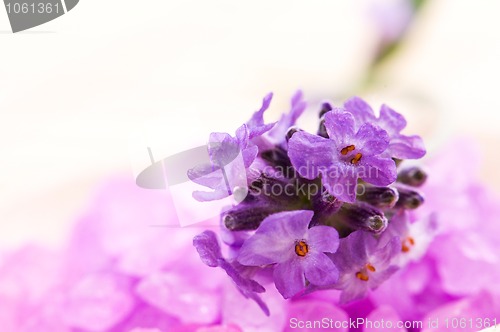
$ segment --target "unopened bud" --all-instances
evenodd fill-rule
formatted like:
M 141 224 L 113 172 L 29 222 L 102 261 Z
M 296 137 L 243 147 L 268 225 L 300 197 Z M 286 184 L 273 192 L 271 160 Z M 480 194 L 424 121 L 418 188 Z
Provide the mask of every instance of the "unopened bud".
M 399 196 L 398 192 L 395 188 L 387 187 L 369 187 L 367 186 L 363 192 L 363 193 L 357 196 L 358 200 L 362 201 L 379 208 L 390 208 L 394 206 L 398 200 Z
M 396 208 L 412 209 L 416 209 L 424 203 L 424 199 L 423 195 L 419 192 L 415 190 L 403 187 L 398 187 L 397 189 L 399 193 L 399 198 L 396 204 Z
M 427 179 L 427 173 L 422 170 L 421 168 L 417 167 L 412 167 L 403 170 L 399 172 L 397 181 L 414 187 L 419 187 L 423 185 L 426 181 Z
M 273 213 L 277 212 L 276 210 L 268 206 L 264 206 L 256 204 L 247 204 L 243 203 L 235 206 L 230 210 L 226 212 L 222 215 L 222 220 L 227 229 L 233 231 L 249 230 L 253 230 L 257 229 L 262 221 L 268 216 Z
M 321 107 L 321 109 L 319 113 L 319 117 L 322 118 L 325 114 L 333 109 L 332 105 L 330 103 L 326 102 L 324 102 Z
M 327 138 L 329 137 L 327 132 L 324 119 L 323 118 L 320 122 L 320 124 L 318 130 L 317 135 L 322 137 Z
M 292 127 L 287 131 L 286 136 L 286 141 L 288 142 L 293 135 L 294 134 L 297 132 L 302 131 L 302 130 L 296 127 Z
M 336 215 L 336 217 L 340 222 L 354 230 L 364 230 L 376 233 L 381 233 L 387 228 L 388 221 L 382 211 L 368 204 L 364 203 L 349 204 L 345 202 Z
M 263 159 L 269 163 L 273 166 L 278 167 L 284 170 L 288 170 L 292 169 L 291 161 L 290 160 L 287 153 L 284 149 L 280 147 L 276 147 L 276 148 L 270 150 L 264 151 L 261 154 L 262 159 Z M 293 173 L 292 175 L 289 176 L 293 176 Z M 285 175 L 288 176 L 290 175 Z

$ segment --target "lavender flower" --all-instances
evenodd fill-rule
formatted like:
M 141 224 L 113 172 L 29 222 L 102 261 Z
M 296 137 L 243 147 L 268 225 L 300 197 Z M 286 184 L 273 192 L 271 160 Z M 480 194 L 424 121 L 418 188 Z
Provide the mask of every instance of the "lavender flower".
M 396 265 L 391 264 L 392 259 L 401 252 L 401 246 L 399 238 L 395 237 L 388 243 L 384 246 L 380 247 L 378 242 L 371 233 L 360 231 L 356 231 L 340 241 L 340 245 L 339 249 L 335 254 L 331 256 L 333 261 L 340 271 L 340 276 L 339 281 L 334 287 L 342 291 L 340 302 L 345 303 L 365 297 L 368 291 L 375 289 L 383 282 L 389 278 L 398 268 Z
M 405 266 L 408 262 L 419 260 L 427 251 L 429 245 L 434 239 L 437 227 L 436 215 L 431 215 L 416 222 L 411 223 L 409 213 L 403 210 L 397 212 L 391 219 L 389 225 L 384 233 L 380 236 L 380 243 L 388 243 L 395 237 L 399 237 L 401 244 L 401 254 L 397 256 L 398 266 Z
M 307 105 L 303 98 L 303 94 L 301 90 L 298 90 L 294 95 L 291 100 L 291 107 L 288 113 L 282 115 L 280 119 L 276 124 L 268 133 L 268 137 L 276 144 L 281 144 L 286 143 L 286 135 L 289 129 L 295 125 L 298 118 L 302 115 L 305 110 Z
M 214 267 L 221 267 L 235 283 L 241 293 L 246 297 L 255 301 L 268 316 L 269 314 L 269 310 L 265 304 L 256 293 L 261 293 L 265 291 L 264 287 L 255 281 L 248 278 L 244 277 L 242 272 L 247 268 L 235 262 L 231 263 L 222 257 L 221 250 L 215 233 L 211 231 L 206 231 L 198 235 L 193 240 L 193 244 L 196 248 L 202 260 L 207 266 Z
M 380 109 L 380 114 L 377 119 L 372 108 L 362 99 L 358 97 L 354 97 L 345 102 L 344 106 L 346 111 L 352 113 L 357 128 L 368 122 L 378 125 L 388 133 L 390 141 L 386 153 L 388 156 L 399 159 L 418 159 L 424 156 L 426 152 L 422 139 L 417 135 L 410 136 L 402 135 L 400 132 L 406 127 L 407 123 L 404 117 L 386 105 L 382 105 Z
M 338 246 L 338 234 L 334 228 L 324 226 L 308 227 L 313 215 L 313 211 L 294 211 L 274 214 L 265 219 L 252 237 L 245 241 L 240 251 L 237 259 L 241 264 L 251 266 L 262 266 L 275 264 L 273 276 L 277 288 L 284 298 L 289 298 L 300 292 L 305 286 L 305 280 L 314 285 L 324 286 L 335 283 L 338 277 L 338 270 L 325 253 L 334 253 Z
M 269 107 L 272 100 L 273 94 L 269 92 L 263 99 L 261 108 L 253 114 L 250 120 L 246 124 L 250 130 L 249 139 L 253 139 L 254 138 L 262 135 L 272 129 L 275 125 L 275 123 L 265 124 L 263 117 L 264 113 Z
M 387 132 L 369 123 L 364 124 L 356 130 L 355 119 L 352 114 L 345 112 L 332 111 L 325 114 L 325 126 L 329 139 L 303 132 L 296 132 L 289 141 L 289 157 L 294 167 L 302 177 L 312 180 L 316 178 L 321 174 L 323 184 L 330 194 L 345 202 L 354 202 L 356 197 L 356 188 L 358 177 L 372 184 L 382 186 L 388 185 L 396 180 L 396 167 L 394 161 L 383 155 L 389 144 L 389 137 Z
M 235 188 L 230 185 L 236 183 L 246 186 L 252 178 L 252 169 L 249 169 L 255 160 L 259 150 L 256 144 L 259 137 L 272 128 L 276 123 L 264 124 L 263 114 L 268 108 L 272 99 L 272 95 L 270 92 L 263 100 L 261 108 L 255 112 L 249 121 L 241 126 L 237 129 L 234 137 L 226 133 L 212 133 L 209 138 L 208 151 L 210 158 L 210 163 L 199 165 L 188 171 L 188 175 L 189 179 L 196 183 L 207 187 L 214 190 L 212 192 L 198 191 L 193 192 L 193 197 L 199 201 L 208 201 L 221 199 L 233 194 Z M 242 164 L 236 161 L 241 158 Z M 248 173 L 249 179 L 246 178 Z
M 291 110 L 273 127 L 264 124 L 263 114 L 269 105 L 270 97 L 265 98 L 261 109 L 255 113 L 251 120 L 237 131 L 237 137 L 219 136 L 225 142 L 214 154 L 219 159 L 228 158 L 234 146 L 246 153 L 244 175 L 248 185 L 248 193 L 239 204 L 227 208 L 221 214 L 222 233 L 230 246 L 236 261 L 229 262 L 221 256 L 219 246 L 213 234 L 204 233 L 195 239 L 195 244 L 203 261 L 210 266 L 219 266 L 227 272 L 244 295 L 260 303 L 259 289 L 249 287 L 256 274 L 272 271 L 274 284 L 285 299 L 301 293 L 328 288 L 342 290 L 341 303 L 365 297 L 370 289 L 375 289 L 393 273 L 410 255 L 405 255 L 406 244 L 413 245 L 406 219 L 406 211 L 418 208 L 423 202 L 423 195 L 413 187 L 425 183 L 426 175 L 418 168 L 408 169 L 398 174 L 395 158 L 409 157 L 415 158 L 425 153 L 420 138 L 403 136 L 399 133 L 407 124 L 401 115 L 384 106 L 378 119 L 364 101 L 358 98 L 349 99 L 344 108 L 337 108 L 328 103 L 323 103 L 320 112 L 320 125 L 317 136 L 292 126 L 307 107 L 299 90 L 292 99 Z M 427 245 L 420 245 L 416 253 L 426 249 Z M 339 235 L 342 250 L 335 252 L 339 242 Z

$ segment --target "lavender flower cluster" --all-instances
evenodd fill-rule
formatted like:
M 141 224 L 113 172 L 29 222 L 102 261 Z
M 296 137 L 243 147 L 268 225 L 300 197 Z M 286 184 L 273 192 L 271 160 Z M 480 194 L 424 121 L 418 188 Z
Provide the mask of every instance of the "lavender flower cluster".
M 269 310 L 258 294 L 265 292 L 264 284 L 271 279 L 284 299 L 324 289 L 335 289 L 341 291 L 340 304 L 361 299 L 388 279 L 394 272 L 414 258 L 423 254 L 428 236 L 436 228 L 432 217 L 417 222 L 410 212 L 420 206 L 425 200 L 417 188 L 426 181 L 427 175 L 421 168 L 400 166 L 404 159 L 420 159 L 426 152 L 421 137 L 400 134 L 407 124 L 403 116 L 386 105 L 382 105 L 378 116 L 364 100 L 354 97 L 345 102 L 343 107 L 335 107 L 327 102 L 323 103 L 319 112 L 320 121 L 315 135 L 295 126 L 297 120 L 307 107 L 299 90 L 291 100 L 291 110 L 276 123 L 266 124 L 263 117 L 271 102 L 272 94 L 265 96 L 261 107 L 248 122 L 237 129 L 234 137 L 226 133 L 211 133 L 208 147 L 211 163 L 191 169 L 188 174 L 191 180 L 213 190 L 193 192 L 193 197 L 200 201 L 216 200 L 232 195 L 244 195 L 238 202 L 221 213 L 221 236 L 229 251 L 224 258 L 216 233 L 208 230 L 195 237 L 193 242 L 203 262 L 208 266 L 223 268 L 244 296 L 257 302 L 265 313 L 269 315 Z M 240 176 L 246 176 L 247 188 L 227 188 L 228 177 Z M 241 155 L 245 170 L 232 166 L 229 161 Z

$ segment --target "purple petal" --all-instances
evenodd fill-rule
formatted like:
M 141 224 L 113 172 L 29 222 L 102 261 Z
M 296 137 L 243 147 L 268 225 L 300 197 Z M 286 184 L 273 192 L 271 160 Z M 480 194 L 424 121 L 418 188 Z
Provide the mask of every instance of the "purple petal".
M 229 196 L 229 194 L 227 190 L 215 190 L 217 191 L 209 192 L 199 191 L 195 191 L 192 193 L 192 197 L 198 201 L 202 202 L 209 201 L 218 200 Z
M 270 311 L 267 305 L 258 294 L 254 293 L 247 293 L 249 294 L 242 293 L 245 297 L 250 299 L 254 301 L 264 313 L 266 316 L 270 316 Z
M 252 128 L 250 129 L 249 138 L 251 140 L 262 135 L 267 132 L 271 130 L 276 125 L 276 121 L 272 123 L 267 124 L 254 128 Z
M 330 140 L 319 136 L 310 134 L 306 132 L 296 132 L 291 138 L 288 143 L 288 154 L 292 164 L 299 174 L 306 179 L 314 179 L 318 177 L 321 168 L 326 169 L 332 164 L 332 156 L 337 154 L 334 143 Z
M 379 120 L 378 118 L 377 124 L 388 131 L 391 134 L 396 134 L 406 127 L 407 123 L 404 117 L 400 114 L 384 104 L 381 106 Z
M 356 148 L 362 151 L 363 157 L 368 156 L 376 155 L 382 153 L 388 148 L 389 144 L 389 136 L 386 131 L 379 127 L 374 125 L 367 123 L 361 126 L 355 137 L 355 142 Z
M 249 130 L 248 125 L 244 124 L 238 128 L 237 129 L 235 133 L 237 141 L 242 148 L 246 147 L 249 141 Z
M 229 277 L 233 280 L 240 290 L 246 296 L 251 293 L 261 293 L 265 292 L 265 288 L 261 285 L 255 281 L 244 277 L 241 274 L 235 267 L 236 265 L 240 269 L 249 268 L 247 267 L 241 266 L 236 263 L 235 265 L 231 264 L 224 260 L 220 260 L 220 267 L 225 270 Z
M 367 256 L 366 248 L 363 246 L 366 244 L 365 239 L 366 232 L 362 231 L 355 231 L 346 237 L 340 240 L 339 248 L 335 254 L 331 256 L 335 265 L 342 271 L 350 271 L 353 266 L 362 265 L 366 262 Z
M 244 242 L 237 259 L 240 264 L 251 266 L 258 266 L 276 263 L 280 263 L 290 259 L 295 256 L 294 247 L 295 241 L 304 238 L 313 215 L 312 211 L 305 210 L 303 211 L 296 211 L 276 213 L 264 219 L 254 235 Z
M 211 267 L 217 267 L 219 264 L 219 259 L 222 258 L 221 250 L 215 233 L 212 231 L 206 231 L 194 237 L 193 243 L 203 263 Z
M 208 149 L 210 159 L 213 165 L 222 166 L 226 165 L 230 163 L 237 157 L 241 150 L 239 139 L 231 137 L 228 133 L 212 133 L 209 138 Z
M 331 111 L 325 114 L 325 126 L 330 139 L 332 139 L 336 144 L 337 148 L 341 149 L 347 145 L 350 145 L 350 140 L 355 134 L 355 123 L 353 115 L 351 113 L 338 111 Z
M 264 121 L 263 116 L 264 112 L 268 109 L 271 102 L 272 101 L 273 93 L 268 93 L 263 99 L 261 108 L 253 114 L 251 118 L 247 123 L 247 125 L 251 128 L 256 128 L 256 127 L 264 125 Z
M 297 120 L 304 111 L 307 105 L 305 101 L 302 100 L 303 96 L 302 91 L 298 90 L 292 98 L 291 103 L 291 108 L 289 112 L 282 115 L 280 119 L 277 123 L 275 127 L 269 132 L 269 136 L 273 138 L 278 142 L 283 141 L 286 134 L 289 128 L 295 124 Z
M 302 291 L 305 285 L 304 270 L 298 259 L 292 259 L 286 262 L 278 264 L 274 267 L 274 271 L 273 276 L 275 283 L 276 287 L 283 297 L 286 299 L 290 298 L 295 295 Z
M 334 284 L 338 281 L 339 276 L 339 272 L 337 268 L 332 261 L 328 256 L 322 253 L 314 253 L 309 252 L 306 256 L 304 260 L 304 264 L 305 276 L 309 282 L 315 285 L 322 286 L 328 286 Z
M 391 138 L 390 144 L 388 149 L 390 156 L 395 158 L 402 159 L 418 159 L 422 157 L 426 154 L 426 150 L 423 141 L 420 136 L 410 136 L 398 135 Z
M 374 110 L 362 99 L 358 97 L 352 97 L 344 103 L 344 108 L 352 114 L 358 127 L 367 122 L 370 122 L 375 120 Z
M 261 108 L 253 114 L 250 120 L 246 124 L 249 130 L 249 139 L 259 136 L 273 128 L 276 123 L 270 124 L 264 124 L 264 112 L 268 109 L 272 99 L 273 95 L 272 93 L 268 93 L 263 99 Z
M 242 156 L 245 169 L 246 168 L 250 167 L 256 158 L 258 154 L 259 150 L 257 146 L 254 145 L 246 148 L 242 151 Z
M 374 290 L 383 283 L 387 281 L 393 274 L 399 270 L 399 267 L 395 265 L 391 265 L 382 270 L 377 272 L 370 275 L 370 280 L 369 284 L 371 290 Z
M 207 163 L 198 165 L 187 171 L 187 175 L 190 180 L 198 184 L 214 189 L 220 184 L 221 180 L 222 174 L 219 170 L 220 168 L 209 163 Z
M 316 226 L 309 229 L 307 236 L 307 241 L 310 248 L 316 252 L 320 253 L 324 252 L 333 253 L 338 249 L 339 243 L 339 236 L 337 231 L 335 228 L 327 226 Z
M 290 115 L 290 125 L 294 125 L 296 121 L 304 111 L 307 105 L 306 103 L 303 99 L 303 94 L 301 90 L 297 90 L 293 97 L 292 96 L 291 105 L 291 109 L 289 113 Z
M 397 171 L 395 162 L 391 159 L 379 158 L 370 156 L 364 157 L 364 155 L 358 167 L 358 173 L 361 179 L 371 184 L 379 186 L 385 186 L 389 185 L 395 181 L 397 177 Z
M 335 168 L 331 168 L 324 176 L 323 174 L 322 181 L 324 186 L 330 194 L 339 199 L 340 201 L 353 203 L 356 199 L 356 195 L 357 181 L 358 177 L 356 168 L 350 165 L 346 165 L 341 162 L 337 163 Z

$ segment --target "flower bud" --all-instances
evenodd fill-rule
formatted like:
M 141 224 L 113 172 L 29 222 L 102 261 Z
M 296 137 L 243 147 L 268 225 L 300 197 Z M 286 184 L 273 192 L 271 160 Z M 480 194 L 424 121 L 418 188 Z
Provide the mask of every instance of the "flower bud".
M 322 119 L 320 122 L 320 123 L 317 134 L 318 135 L 322 137 L 327 138 L 329 137 L 327 132 L 326 129 L 325 125 L 325 121 Z
M 398 187 L 397 189 L 399 193 L 399 198 L 396 204 L 396 208 L 412 209 L 416 209 L 424 203 L 424 198 L 422 194 L 415 190 L 404 187 Z
M 273 166 L 276 167 L 282 168 L 283 170 L 287 170 L 287 173 L 292 173 L 289 171 L 293 169 L 289 158 L 287 153 L 284 149 L 280 147 L 275 148 L 270 150 L 264 151 L 261 154 L 262 159 L 263 159 Z M 287 176 L 293 176 L 293 174 L 284 174 Z
M 331 104 L 327 102 L 324 102 L 322 105 L 321 109 L 319 113 L 319 118 L 322 118 L 324 115 L 325 114 L 330 111 L 334 109 L 333 108 Z
M 353 204 L 344 203 L 335 216 L 335 219 L 352 230 L 363 230 L 372 232 L 377 234 L 383 232 L 386 228 L 388 224 L 388 221 L 382 211 L 368 204 L 360 202 Z
M 398 191 L 394 188 L 388 187 L 376 187 L 366 186 L 364 192 L 357 196 L 357 199 L 379 208 L 392 208 L 396 203 L 398 201 L 399 195 Z
M 403 170 L 399 172 L 397 181 L 413 187 L 419 187 L 423 185 L 426 181 L 427 179 L 427 173 L 422 170 L 421 168 L 417 167 L 412 167 Z
M 287 142 L 288 142 L 293 135 L 294 134 L 297 132 L 302 131 L 302 130 L 296 127 L 291 127 L 287 132 L 285 137 Z
M 222 220 L 227 229 L 233 231 L 250 230 L 254 230 L 258 228 L 260 224 L 265 218 L 273 213 L 278 212 L 274 208 L 264 205 L 256 203 L 243 203 L 233 207 L 233 208 L 223 214 L 222 215 Z

